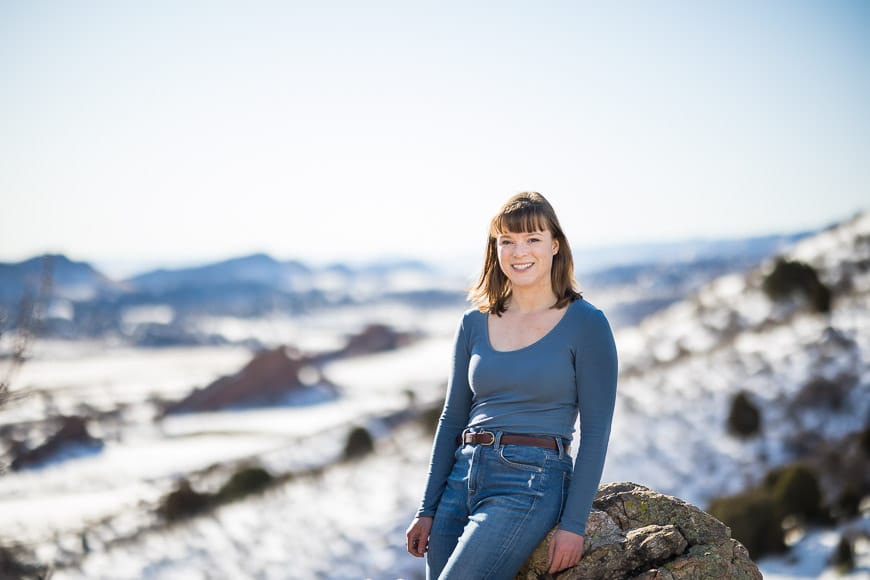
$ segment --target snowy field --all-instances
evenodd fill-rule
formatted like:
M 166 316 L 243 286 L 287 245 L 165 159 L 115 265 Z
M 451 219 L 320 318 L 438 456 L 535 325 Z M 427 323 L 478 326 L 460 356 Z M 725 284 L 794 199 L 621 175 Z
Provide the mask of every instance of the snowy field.
M 334 466 L 321 474 L 284 484 L 259 497 L 219 508 L 214 513 L 170 528 L 144 532 L 132 540 L 109 546 L 109 531 L 135 530 L 150 522 L 141 502 L 152 506 L 179 476 L 219 463 L 253 456 L 277 472 L 335 460 L 340 450 L 317 433 L 344 433 L 343 428 L 380 412 L 403 407 L 410 389 L 422 400 L 441 397 L 450 349 L 453 320 L 426 339 L 402 350 L 332 363 L 325 371 L 343 389 L 344 397 L 318 405 L 176 416 L 153 426 L 147 413 L 133 414 L 117 440 L 108 441 L 100 453 L 0 477 L 0 536 L 37 543 L 41 557 L 53 560 L 81 550 L 81 530 L 96 529 L 88 538 L 90 552 L 77 567 L 59 568 L 55 578 L 230 578 L 422 578 L 421 562 L 403 553 L 403 532 L 420 498 L 429 450 L 430 437 L 407 426 L 383 440 L 376 455 L 355 464 Z M 734 484 L 736 472 L 749 479 L 763 467 L 748 462 L 746 446 L 720 436 L 711 437 L 709 424 L 721 424 L 729 379 L 703 380 L 706 388 L 687 398 L 694 376 L 723 361 L 712 360 L 687 366 L 655 387 L 680 403 L 661 408 L 661 399 L 629 379 L 623 383 L 604 481 L 631 480 L 702 504 L 704 499 Z M 148 367 L 154 385 L 163 385 L 162 395 L 181 394 L 185 375 L 190 385 L 203 384 L 242 365 L 250 355 L 235 348 L 208 348 L 196 353 L 184 348 L 144 352 L 140 361 L 127 349 L 94 351 L 78 358 L 67 356 L 63 384 L 50 382 L 52 359 L 34 360 L 23 368 L 20 376 L 73 397 L 78 383 L 84 399 L 100 404 L 91 385 L 96 380 L 129 403 L 153 391 L 139 387 L 123 393 L 123 376 Z M 828 531 L 808 534 L 801 541 L 797 559 L 780 558 L 767 562 L 764 576 L 778 579 L 819 577 L 837 534 Z M 698 470 L 696 462 L 701 453 L 708 453 L 711 471 Z M 813 340 L 819 330 L 808 324 L 804 340 Z M 691 411 L 701 400 L 708 412 Z M 865 550 L 861 566 L 870 567 Z M 73 404 L 59 396 L 57 405 Z M 755 448 L 773 445 L 755 442 Z M 109 519 L 112 525 L 94 525 Z
M 308 353 L 340 348 L 349 335 L 376 321 L 425 337 L 397 351 L 331 362 L 322 372 L 341 389 L 341 397 L 321 403 L 267 409 L 181 415 L 154 423 L 155 400 L 173 399 L 242 367 L 253 353 L 241 347 L 134 349 L 118 344 L 37 342 L 32 357 L 15 377 L 16 388 L 31 395 L 0 412 L 0 425 L 45 417 L 47 413 L 121 409 L 112 427 L 101 433 L 105 446 L 97 452 L 0 477 L 0 537 L 34 544 L 41 559 L 68 562 L 55 573 L 59 579 L 207 579 L 216 578 L 289 579 L 423 578 L 422 563 L 403 552 L 403 535 L 421 495 L 432 436 L 413 424 L 380 433 L 376 453 L 355 463 L 342 463 L 276 486 L 263 495 L 223 506 L 210 514 L 168 527 L 155 527 L 153 505 L 181 477 L 208 469 L 211 465 L 253 459 L 277 473 L 331 464 L 337 459 L 349 428 L 416 403 L 438 401 L 443 395 L 451 351 L 451 338 L 464 305 L 425 312 L 395 304 L 344 309 L 309 317 L 245 321 L 223 318 L 198 320 L 201 329 L 239 339 L 254 337 L 269 345 L 292 344 Z M 870 277 L 866 272 L 853 278 L 854 293 L 839 301 L 831 317 L 788 311 L 767 301 L 759 290 L 757 274 L 724 276 L 690 298 L 648 318 L 637 327 L 615 329 L 622 374 L 604 481 L 632 481 L 705 507 L 712 497 L 740 490 L 790 458 L 784 442 L 808 429 L 833 438 L 864 427 L 870 406 Z M 867 515 L 833 530 L 807 529 L 788 555 L 759 562 L 766 579 L 834 577 L 826 562 L 842 532 L 870 532 Z M 794 398 L 799 387 L 818 377 L 834 378 L 844 372 L 855 373 L 859 386 L 851 391 L 842 409 L 786 411 L 783 402 Z M 762 410 L 766 425 L 761 435 L 748 441 L 728 436 L 725 426 L 730 398 L 741 389 L 750 391 Z M 837 254 L 843 245 L 829 237 L 799 246 L 795 252 L 810 261 Z M 861 539 L 856 544 L 858 568 L 847 578 L 870 578 L 870 545 Z M 829 258 L 831 270 L 849 260 Z

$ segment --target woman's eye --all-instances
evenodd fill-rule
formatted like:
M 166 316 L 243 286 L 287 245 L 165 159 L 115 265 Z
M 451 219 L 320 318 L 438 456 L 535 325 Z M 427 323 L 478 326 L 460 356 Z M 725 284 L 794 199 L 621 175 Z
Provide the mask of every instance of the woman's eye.
M 530 244 L 532 242 L 538 242 L 541 240 L 537 238 L 530 238 L 529 240 Z
M 507 245 L 513 242 L 510 240 L 503 240 L 499 243 L 501 243 L 501 245 Z

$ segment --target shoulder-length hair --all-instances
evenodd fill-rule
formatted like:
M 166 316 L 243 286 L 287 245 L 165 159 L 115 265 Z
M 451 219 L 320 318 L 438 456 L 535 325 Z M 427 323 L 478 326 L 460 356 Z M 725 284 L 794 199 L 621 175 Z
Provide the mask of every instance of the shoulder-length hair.
M 526 233 L 538 231 L 549 231 L 558 244 L 558 252 L 554 255 L 551 271 L 551 286 L 558 299 L 553 308 L 561 308 L 582 297 L 576 286 L 572 252 L 554 210 L 550 204 L 539 192 L 523 192 L 512 196 L 492 219 L 490 223 L 483 266 L 478 282 L 469 289 L 468 300 L 482 312 L 493 313 L 499 316 L 506 311 L 507 303 L 512 293 L 511 283 L 500 267 L 498 261 L 497 236 L 504 233 Z

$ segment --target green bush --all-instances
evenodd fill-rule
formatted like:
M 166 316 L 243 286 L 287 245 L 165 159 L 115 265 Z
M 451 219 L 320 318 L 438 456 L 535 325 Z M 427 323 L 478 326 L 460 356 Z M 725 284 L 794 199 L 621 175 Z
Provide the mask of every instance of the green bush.
M 823 498 L 820 485 L 816 473 L 807 466 L 799 464 L 791 464 L 772 471 L 765 477 L 764 486 L 771 494 L 782 516 L 795 516 L 813 521 L 825 521 L 825 511 L 823 507 Z
M 167 521 L 175 521 L 196 515 L 205 511 L 212 505 L 214 497 L 212 494 L 198 492 L 191 487 L 190 482 L 183 478 L 178 484 L 175 490 L 166 495 L 162 500 L 158 508 L 158 513 Z
M 231 477 L 220 489 L 217 494 L 217 500 L 223 502 L 232 501 L 263 490 L 273 482 L 274 478 L 268 471 L 261 467 L 257 466 L 244 467 L 235 472 Z
M 761 426 L 761 414 L 758 408 L 750 399 L 748 395 L 745 391 L 741 391 L 733 399 L 727 421 L 727 429 L 732 434 L 741 437 L 749 437 L 759 433 Z
M 343 454 L 344 459 L 354 459 L 362 457 L 370 453 L 374 450 L 374 441 L 369 431 L 362 427 L 356 427 L 351 430 L 346 443 Z
M 782 524 L 782 517 L 771 494 L 762 489 L 756 489 L 734 495 L 718 498 L 713 501 L 708 512 L 731 528 L 732 536 L 746 547 L 753 559 L 769 554 L 781 552 L 786 549 Z
M 798 261 L 791 261 L 779 258 L 770 274 L 765 277 L 761 287 L 772 300 L 781 300 L 797 293 L 803 294 L 810 302 L 814 309 L 819 312 L 831 312 L 831 293 L 829 288 L 820 280 L 816 271 L 811 265 Z
M 772 469 L 757 487 L 735 495 L 718 498 L 713 501 L 708 511 L 731 528 L 733 537 L 745 545 L 754 559 L 785 550 L 783 524 L 786 517 L 793 516 L 806 520 L 827 523 L 830 519 L 823 505 L 823 497 L 816 473 L 807 466 L 797 463 Z
M 844 519 L 849 519 L 860 515 L 860 504 L 863 498 L 863 495 L 855 482 L 848 480 L 844 485 L 836 501 L 835 508 L 837 513 L 837 517 Z

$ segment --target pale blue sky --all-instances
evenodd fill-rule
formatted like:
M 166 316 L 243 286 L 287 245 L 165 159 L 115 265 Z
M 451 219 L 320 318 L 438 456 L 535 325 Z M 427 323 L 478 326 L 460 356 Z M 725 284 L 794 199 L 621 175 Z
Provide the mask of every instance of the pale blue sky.
M 69 1 L 0 1 L 0 261 L 13 261 L 50 250 L 99 264 L 196 262 L 264 250 L 279 259 L 367 260 L 390 254 L 443 262 L 480 256 L 489 215 L 512 193 L 528 189 L 540 191 L 552 201 L 575 247 L 628 242 L 738 236 L 818 227 L 870 206 L 870 3 L 858 1 L 511 2 Z

